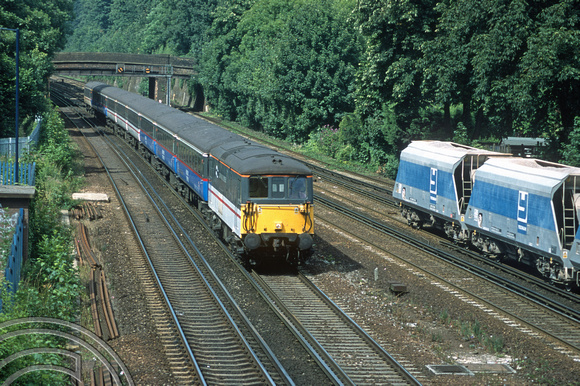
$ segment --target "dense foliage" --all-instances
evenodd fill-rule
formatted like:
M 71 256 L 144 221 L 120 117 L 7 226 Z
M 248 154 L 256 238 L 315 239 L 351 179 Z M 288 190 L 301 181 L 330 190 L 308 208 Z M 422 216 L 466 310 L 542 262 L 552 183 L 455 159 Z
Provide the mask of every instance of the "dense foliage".
M 23 270 L 23 277 L 14 303 L 4 302 L 1 320 L 7 320 L 11 317 L 39 316 L 52 317 L 73 321 L 77 310 L 78 280 L 73 264 L 72 240 L 69 228 L 61 222 L 61 210 L 71 208 L 71 195 L 80 182 L 74 171 L 75 154 L 59 114 L 56 110 L 47 113 L 42 125 L 43 134 L 37 150 L 27 155 L 25 162 L 36 162 L 36 193 L 32 201 L 29 216 L 29 258 Z
M 352 93 L 355 69 L 359 57 L 358 53 L 360 46 L 353 26 L 347 22 L 346 8 L 339 6 L 335 0 L 304 0 L 298 1 L 276 0 L 272 1 L 257 1 L 236 20 L 230 20 L 226 23 L 216 21 L 210 30 L 210 43 L 205 46 L 200 77 L 208 99 L 217 113 L 247 125 L 296 142 L 303 142 L 314 129 L 328 124 L 333 125 L 354 108 Z M 217 9 L 216 20 L 226 20 L 228 16 L 236 14 L 233 9 L 239 5 Z
M 72 10 L 73 0 L 1 0 L 0 5 L 0 28 L 20 29 L 19 54 L 19 122 L 25 121 L 26 117 L 33 117 L 49 108 L 45 98 L 46 84 L 52 68 L 51 59 L 54 52 L 64 47 L 65 40 L 66 22 L 72 17 Z M 14 136 L 15 124 L 15 76 L 16 32 L 2 30 L 0 34 L 0 137 Z
M 265 132 L 346 160 L 359 161 L 388 173 L 396 168 L 396 154 L 411 140 L 424 138 L 455 139 L 468 143 L 483 139 L 497 140 L 506 136 L 540 136 L 551 140 L 549 159 L 575 162 L 570 153 L 580 101 L 580 0 L 249 0 L 48 0 L 11 0 L 0 5 L 0 25 L 26 25 L 24 109 L 29 115 L 39 98 L 43 77 L 48 73 L 47 58 L 62 42 L 63 26 L 73 1 L 75 18 L 69 25 L 71 33 L 65 49 L 73 51 L 109 51 L 182 55 L 198 59 L 198 75 L 191 82 L 191 89 L 202 90 L 213 113 Z M 9 102 L 13 89 L 11 73 L 13 34 L 2 31 L 0 44 L 2 129 L 10 131 L 11 110 Z
M 496 140 L 506 136 L 540 136 L 551 140 L 551 159 L 574 160 L 566 155 L 580 106 L 580 0 L 443 0 L 75 0 L 77 15 L 68 50 L 122 51 L 186 55 L 199 58 L 199 75 L 194 81 L 203 85 L 207 102 L 214 113 L 276 136 L 307 145 L 312 150 L 323 151 L 344 160 L 358 160 L 388 172 L 396 167 L 396 155 L 410 140 L 423 138 L 456 139 L 467 143 L 484 138 Z
M 414 123 L 428 122 L 431 134 L 450 137 L 460 121 L 467 129 L 469 138 L 500 137 L 509 135 L 542 136 L 556 143 L 555 149 L 567 142 L 580 106 L 580 4 L 578 0 L 511 0 L 414 1 L 360 0 L 359 4 L 358 21 L 367 40 L 367 54 L 360 77 L 359 89 L 371 96 L 356 105 L 359 112 L 366 113 L 369 105 L 375 110 L 379 104 L 394 103 L 398 122 L 403 128 L 412 127 Z M 438 120 L 433 111 L 443 114 Z M 558 158 L 560 154 L 551 154 L 552 158 Z

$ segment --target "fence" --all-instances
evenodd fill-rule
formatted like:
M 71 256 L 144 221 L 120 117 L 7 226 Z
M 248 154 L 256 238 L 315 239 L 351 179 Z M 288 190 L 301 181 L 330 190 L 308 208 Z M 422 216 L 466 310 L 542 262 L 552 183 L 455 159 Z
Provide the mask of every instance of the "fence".
M 18 217 L 7 259 L 4 275 L 9 293 L 15 294 L 18 288 L 23 260 L 24 240 L 24 208 L 19 208 Z M 30 164 L 26 163 L 19 163 L 18 174 L 18 184 L 34 186 L 35 182 L 35 163 Z M 30 136 L 19 138 L 18 142 L 19 150 L 19 155 L 29 152 L 30 148 L 38 142 L 40 132 L 41 120 L 37 120 L 36 126 Z M 16 183 L 15 162 L 0 162 L 0 185 L 13 185 Z M 16 152 L 15 146 L 16 144 L 15 138 L 5 138 L 0 140 L 0 154 L 9 157 L 14 157 Z M 0 297 L 0 312 L 2 309 L 2 300 Z
M 23 240 L 24 226 L 23 222 L 24 216 L 24 212 L 23 208 L 20 208 L 13 236 L 9 255 L 7 259 L 5 273 L 5 278 L 8 285 L 8 291 L 13 294 L 15 294 L 18 288 L 23 259 Z M 2 308 L 2 300 L 0 297 L 0 312 Z
M 38 141 L 40 133 L 41 120 L 37 120 L 35 128 L 29 137 L 19 137 L 18 143 L 19 145 L 19 154 L 23 154 L 24 152 L 28 152 L 31 146 L 35 145 Z M 15 155 L 15 147 L 16 143 L 15 138 L 4 138 L 0 140 L 0 154 L 5 156 L 12 157 Z
M 35 186 L 35 169 L 36 163 L 19 163 L 18 174 L 18 182 L 20 185 L 24 185 Z M 15 174 L 15 163 L 11 162 L 4 162 L 0 161 L 0 185 L 14 185 L 16 181 Z

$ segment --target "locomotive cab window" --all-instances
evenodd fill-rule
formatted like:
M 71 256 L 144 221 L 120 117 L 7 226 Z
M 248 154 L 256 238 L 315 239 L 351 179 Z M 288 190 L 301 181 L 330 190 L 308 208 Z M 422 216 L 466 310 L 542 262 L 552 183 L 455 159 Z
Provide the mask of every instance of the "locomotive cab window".
M 261 177 L 257 176 L 255 177 L 249 177 L 249 194 L 250 198 L 268 198 L 268 177 Z
M 286 178 L 282 177 L 273 177 L 272 180 L 272 193 L 271 197 L 274 198 L 285 198 L 286 191 L 285 187 L 286 183 Z
M 303 199 L 307 198 L 307 179 L 304 177 L 297 176 L 289 179 L 288 189 L 289 193 L 288 194 L 288 198 L 293 199 Z

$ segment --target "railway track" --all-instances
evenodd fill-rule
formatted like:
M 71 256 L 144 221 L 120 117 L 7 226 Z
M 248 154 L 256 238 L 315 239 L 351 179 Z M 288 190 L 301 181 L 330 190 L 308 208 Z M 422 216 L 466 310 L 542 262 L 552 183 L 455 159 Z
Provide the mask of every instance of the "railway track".
M 319 174 L 321 178 L 355 193 L 352 197 L 337 194 L 327 189 L 322 194 L 318 194 L 319 198 L 325 197 L 331 200 L 337 200 L 349 207 L 365 213 L 367 217 L 376 219 L 377 217 L 393 219 L 398 223 L 407 223 L 399 214 L 399 207 L 391 197 L 392 191 L 388 186 L 378 186 L 374 189 L 379 193 L 373 194 L 368 187 L 369 182 L 361 181 L 361 187 L 357 188 L 357 180 L 351 177 L 342 175 L 331 171 L 327 173 L 320 169 Z M 569 291 L 569 288 L 562 288 L 546 282 L 543 278 L 533 275 L 520 268 L 505 264 L 501 261 L 491 259 L 477 252 L 451 242 L 446 238 L 434 235 L 441 244 L 472 261 L 481 263 L 490 267 L 490 270 L 502 272 L 511 277 L 536 288 L 555 297 L 556 301 L 561 300 L 572 304 L 580 302 L 580 294 Z
M 324 336 L 323 329 L 313 324 L 309 326 L 315 332 L 311 333 L 302 327 L 303 333 L 297 335 L 310 336 L 312 340 L 305 340 L 300 344 L 310 347 L 309 351 L 311 356 L 318 358 L 331 383 L 338 384 L 375 384 L 379 383 L 388 384 L 396 383 L 405 384 L 420 384 L 417 380 L 403 368 L 383 349 L 377 344 L 359 327 L 347 316 L 327 299 L 326 303 L 319 301 L 317 307 L 313 309 L 312 297 L 316 290 L 311 284 L 309 289 L 303 280 L 300 287 L 294 287 L 296 298 L 289 297 L 283 302 L 289 302 L 294 307 L 301 307 L 305 309 L 312 309 L 316 318 L 325 308 L 327 315 L 326 320 L 333 322 L 332 332 L 341 332 L 339 343 L 330 339 L 323 340 Z M 265 287 L 277 288 L 272 282 L 267 286 L 263 283 L 257 284 L 259 279 L 250 277 L 245 269 L 238 264 L 238 269 L 253 282 L 254 287 L 261 290 Z M 349 361 L 344 358 L 344 353 L 356 346 L 359 347 L 357 353 Z M 273 292 L 268 295 L 264 291 L 262 297 L 266 299 L 271 297 Z M 161 202 L 168 197 L 164 196 L 163 200 L 159 198 L 154 198 L 162 206 Z M 295 276 L 281 275 L 289 280 Z M 283 315 L 281 319 L 287 319 L 288 315 Z M 304 315 L 302 323 L 307 324 Z M 280 305 L 280 297 L 275 304 Z M 276 307 L 270 300 L 271 307 Z M 367 356 L 374 358 L 364 360 Z M 325 296 L 318 294 L 319 299 Z M 297 298 L 299 295 L 301 299 L 300 303 Z M 284 296 L 281 291 L 278 296 Z M 296 319 L 295 323 L 302 324 Z M 328 338 L 328 329 L 326 334 Z
M 462 258 L 441 249 L 431 244 L 419 241 L 393 227 L 389 227 L 373 219 L 347 209 L 343 205 L 315 195 L 315 204 L 326 207 L 334 213 L 340 214 L 341 221 L 335 216 L 329 217 L 318 212 L 318 218 L 328 222 L 345 233 L 362 240 L 385 255 L 394 255 L 383 245 L 377 245 L 368 237 L 371 232 L 379 239 L 387 236 L 413 248 L 415 252 L 396 256 L 397 260 L 404 262 L 415 275 L 428 275 L 432 280 L 432 284 L 452 293 L 464 302 L 470 303 L 492 316 L 502 320 L 510 326 L 529 334 L 542 334 L 553 348 L 575 359 L 580 360 L 580 314 L 575 308 L 561 304 L 536 292 L 493 273 L 487 269 L 467 262 Z M 353 220 L 359 227 L 340 226 L 335 224 L 352 224 Z M 348 222 L 344 222 L 344 217 L 349 218 Z M 355 232 L 353 228 L 359 228 L 359 232 Z
M 296 328 L 297 332 L 303 335 L 319 356 L 334 372 L 339 381 L 344 384 L 369 385 L 416 385 L 420 382 L 400 364 L 324 294 L 302 274 L 292 275 L 261 275 L 253 271 L 252 275 L 257 284 L 262 288 L 264 296 L 270 299 L 270 303 L 288 323 Z
M 273 380 L 244 337 L 240 333 L 236 325 L 209 282 L 217 280 L 204 275 L 198 268 L 185 248 L 177 242 L 177 235 L 162 214 L 161 210 L 152 204 L 148 205 L 140 198 L 145 187 L 137 181 L 138 170 L 129 171 L 130 165 L 120 165 L 118 161 L 120 155 L 112 151 L 110 145 L 99 136 L 92 139 L 92 143 L 104 164 L 107 168 L 116 190 L 121 198 L 147 258 L 153 273 L 165 299 L 189 354 L 195 374 L 189 378 L 197 383 L 208 384 L 274 384 Z
M 98 337 L 107 340 L 119 337 L 119 333 L 117 328 L 106 282 L 105 274 L 93 253 L 90 245 L 84 224 L 78 222 L 77 233 L 79 237 L 76 241 L 77 251 L 82 264 L 84 261 L 90 268 L 90 278 L 89 285 L 92 315 L 95 328 L 95 332 Z M 106 327 L 106 330 L 102 327 L 103 323 Z M 104 319 L 105 323 L 100 322 Z

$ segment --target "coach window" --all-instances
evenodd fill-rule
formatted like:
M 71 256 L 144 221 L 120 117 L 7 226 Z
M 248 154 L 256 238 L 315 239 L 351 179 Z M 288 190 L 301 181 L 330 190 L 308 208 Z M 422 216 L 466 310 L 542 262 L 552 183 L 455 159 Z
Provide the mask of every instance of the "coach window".
M 153 131 L 154 129 L 152 122 L 148 120 L 148 119 L 144 117 L 140 117 L 140 129 L 151 135 L 153 135 Z
M 272 180 L 272 198 L 284 198 L 286 193 L 285 185 L 286 181 L 286 178 L 280 177 L 273 177 Z
M 268 198 L 268 178 L 264 177 L 260 177 L 256 176 L 257 177 L 249 177 L 249 192 L 250 198 Z
M 156 130 L 155 136 L 158 142 L 169 151 L 173 153 L 173 137 L 168 133 L 162 129 L 157 126 L 155 126 L 155 130 Z
M 138 128 L 139 126 L 139 118 L 136 112 L 132 110 L 129 109 L 128 112 L 128 119 L 131 124 Z
M 118 103 L 119 109 L 118 114 L 124 118 L 128 117 L 127 116 L 126 109 L 125 105 Z

